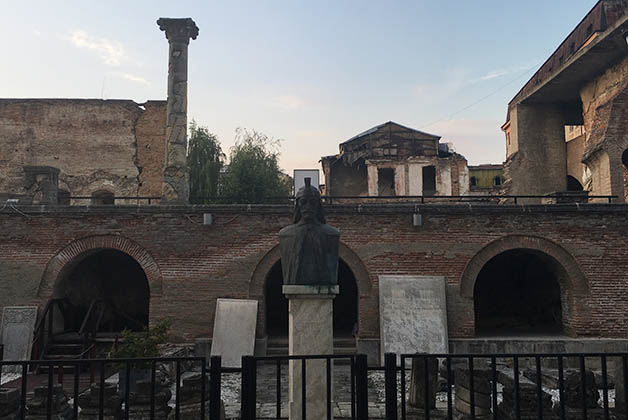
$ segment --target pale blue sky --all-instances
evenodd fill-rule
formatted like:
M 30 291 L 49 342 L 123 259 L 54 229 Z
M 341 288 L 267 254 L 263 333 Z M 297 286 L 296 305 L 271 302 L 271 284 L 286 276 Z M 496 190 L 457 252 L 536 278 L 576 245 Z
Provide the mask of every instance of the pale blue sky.
M 483 0 L 383 1 L 62 1 L 1 1 L 0 31 L 3 41 L 0 98 L 93 98 L 146 100 L 165 99 L 167 80 L 167 41 L 155 22 L 158 17 L 193 17 L 200 29 L 199 37 L 191 43 L 189 53 L 189 116 L 218 135 L 226 152 L 233 143 L 236 127 L 252 128 L 282 140 L 280 165 L 291 174 L 293 168 L 319 168 L 319 157 L 337 153 L 339 143 L 366 129 L 389 120 L 442 136 L 473 164 L 502 162 L 505 158 L 504 138 L 499 126 L 504 122 L 507 102 L 594 5 L 594 0 L 531 0 L 524 2 Z

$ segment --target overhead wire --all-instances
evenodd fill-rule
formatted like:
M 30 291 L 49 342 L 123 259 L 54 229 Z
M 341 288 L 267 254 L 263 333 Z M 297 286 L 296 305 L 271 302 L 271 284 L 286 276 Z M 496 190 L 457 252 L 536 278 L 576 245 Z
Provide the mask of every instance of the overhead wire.
M 446 118 L 442 118 L 425 125 L 424 125 L 419 129 L 421 130 L 441 122 L 451 120 L 455 116 L 473 107 L 487 99 L 500 91 L 513 83 L 517 81 L 531 71 L 539 67 L 542 63 L 541 61 L 533 66 L 525 70 L 514 78 L 498 88 L 492 91 L 488 94 L 482 97 L 476 101 L 462 108 L 451 114 Z

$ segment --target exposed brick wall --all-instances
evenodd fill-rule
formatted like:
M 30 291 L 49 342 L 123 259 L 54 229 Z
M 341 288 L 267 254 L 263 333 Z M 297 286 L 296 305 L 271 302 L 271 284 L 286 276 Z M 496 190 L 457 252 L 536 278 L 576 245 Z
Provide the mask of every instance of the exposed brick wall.
M 357 206 L 333 206 L 328 209 L 328 222 L 341 230 L 344 258 L 359 279 L 359 335 L 362 339 L 379 336 L 378 277 L 387 274 L 443 275 L 447 283 L 448 326 L 450 338 L 472 337 L 474 333 L 473 301 L 468 292 L 476 261 L 490 259 L 493 252 L 525 246 L 544 252 L 560 263 L 570 278 L 562 281 L 565 324 L 569 333 L 578 336 L 625 337 L 628 333 L 628 249 L 625 245 L 628 232 L 628 205 L 495 206 L 489 205 L 452 206 L 440 205 L 363 205 Z M 151 291 L 150 312 L 151 322 L 163 317 L 172 317 L 175 339 L 188 340 L 201 336 L 211 336 L 216 298 L 260 298 L 258 335 L 264 335 L 263 314 L 265 304 L 260 284 L 275 259 L 278 229 L 290 223 L 290 208 L 281 206 L 133 207 L 72 207 L 44 209 L 22 206 L 19 212 L 7 207 L 0 214 L 0 306 L 33 303 L 43 305 L 51 292 L 49 273 L 56 262 L 94 246 L 100 248 L 110 243 L 134 256 L 152 278 L 160 278 L 161 294 Z M 423 227 L 413 227 L 411 217 L 416 207 L 423 215 Z M 213 213 L 214 223 L 209 226 L 202 225 L 203 212 Z
M 625 201 L 624 170 L 621 160 L 622 153 L 628 148 L 627 124 L 628 112 L 628 57 L 608 69 L 601 75 L 595 78 L 581 89 L 580 94 L 583 106 L 584 123 L 586 132 L 585 149 L 582 160 L 590 167 L 593 178 L 605 178 L 609 181 L 608 193 L 619 196 L 619 201 Z M 602 167 L 594 161 L 600 160 L 599 154 L 605 152 L 608 156 L 608 167 Z M 600 194 L 594 185 L 592 194 Z M 604 170 L 598 174 L 599 170 Z
M 144 104 L 145 111 L 141 115 L 138 120 L 136 126 L 137 152 L 137 164 L 140 169 L 139 182 L 139 196 L 156 196 L 160 197 L 162 194 L 162 174 L 165 157 L 165 144 L 167 112 L 167 101 L 149 101 Z
M 0 165 L 3 175 L 0 179 L 0 191 L 21 194 L 25 193 L 23 165 L 49 165 L 60 169 L 59 187 L 75 196 L 89 196 L 95 191 L 106 190 L 118 196 L 134 196 L 145 193 L 161 195 L 161 170 L 163 166 L 164 154 L 166 106 L 164 101 L 149 102 L 142 106 L 129 100 L 53 99 L 0 99 Z

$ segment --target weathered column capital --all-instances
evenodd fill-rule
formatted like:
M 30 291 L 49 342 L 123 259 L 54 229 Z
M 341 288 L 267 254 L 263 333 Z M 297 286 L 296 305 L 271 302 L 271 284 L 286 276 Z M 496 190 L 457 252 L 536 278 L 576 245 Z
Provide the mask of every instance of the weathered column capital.
M 160 18 L 156 21 L 161 31 L 164 31 L 169 42 L 182 42 L 189 43 L 190 38 L 195 40 L 198 35 L 199 29 L 195 23 L 191 18 Z

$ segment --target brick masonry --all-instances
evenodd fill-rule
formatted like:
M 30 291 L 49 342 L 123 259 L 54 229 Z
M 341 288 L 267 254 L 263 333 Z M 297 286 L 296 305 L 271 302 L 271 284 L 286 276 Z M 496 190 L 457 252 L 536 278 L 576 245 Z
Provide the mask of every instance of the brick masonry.
M 358 281 L 359 299 L 359 338 L 378 338 L 378 275 L 391 274 L 443 275 L 447 282 L 448 325 L 450 338 L 465 338 L 474 336 L 473 282 L 483 264 L 499 252 L 515 248 L 535 249 L 551 256 L 560 268 L 564 323 L 568 334 L 574 337 L 624 338 L 628 333 L 628 250 L 625 245 L 628 234 L 628 205 L 472 205 L 334 205 L 327 208 L 328 222 L 341 230 L 341 256 L 354 272 Z M 107 248 L 120 249 L 135 258 L 145 270 L 151 288 L 150 322 L 167 316 L 173 320 L 173 339 L 184 341 L 211 336 L 216 298 L 254 298 L 259 300 L 258 336 L 264 336 L 264 281 L 267 272 L 278 259 L 278 231 L 291 221 L 289 206 L 236 206 L 44 207 L 38 206 L 4 207 L 0 213 L 0 307 L 8 305 L 45 304 L 62 269 L 89 250 Z M 423 227 L 414 227 L 411 220 L 414 210 L 423 213 Z M 213 214 L 213 225 L 202 225 L 203 213 Z
M 60 169 L 59 188 L 75 196 L 89 196 L 96 191 L 105 190 L 120 196 L 161 196 L 162 169 L 164 164 L 165 150 L 166 101 L 148 101 L 142 105 L 129 100 L 61 99 L 0 99 L 0 165 L 3 175 L 0 179 L 0 191 L 24 195 L 24 165 L 48 165 Z

